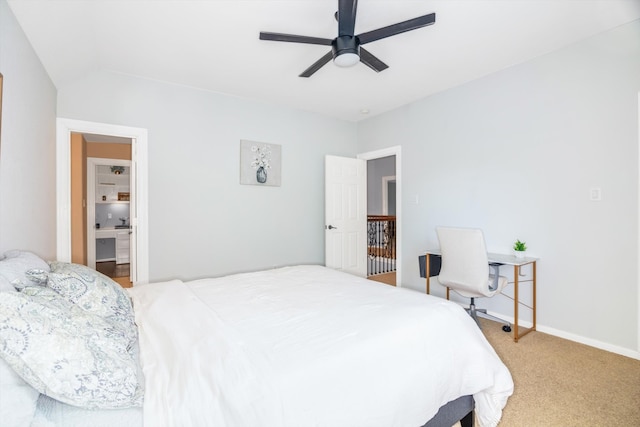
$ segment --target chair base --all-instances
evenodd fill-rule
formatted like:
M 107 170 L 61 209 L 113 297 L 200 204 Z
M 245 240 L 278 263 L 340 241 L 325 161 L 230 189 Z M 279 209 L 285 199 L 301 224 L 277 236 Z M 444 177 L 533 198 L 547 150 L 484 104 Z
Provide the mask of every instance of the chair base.
M 477 309 L 474 302 L 474 298 L 471 298 L 471 303 L 469 307 L 465 309 L 470 316 L 472 317 L 480 329 L 482 329 L 481 325 L 479 321 L 478 316 L 486 319 L 495 321 L 503 324 L 503 331 L 507 332 L 511 332 L 511 326 L 510 322 L 509 322 L 487 313 L 486 309 Z

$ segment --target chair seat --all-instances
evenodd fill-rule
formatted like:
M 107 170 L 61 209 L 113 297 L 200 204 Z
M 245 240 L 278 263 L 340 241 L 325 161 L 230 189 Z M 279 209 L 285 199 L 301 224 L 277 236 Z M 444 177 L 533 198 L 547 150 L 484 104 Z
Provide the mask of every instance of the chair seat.
M 451 282 L 445 283 L 440 282 L 442 285 L 450 288 L 462 296 L 470 298 L 481 297 L 490 297 L 501 291 L 508 283 L 507 277 L 503 276 L 499 276 L 498 279 L 497 289 L 491 291 L 489 287 L 493 284 L 494 278 L 492 274 L 487 281 L 486 286 L 482 288 L 482 291 L 475 287 L 462 283 L 455 283 Z

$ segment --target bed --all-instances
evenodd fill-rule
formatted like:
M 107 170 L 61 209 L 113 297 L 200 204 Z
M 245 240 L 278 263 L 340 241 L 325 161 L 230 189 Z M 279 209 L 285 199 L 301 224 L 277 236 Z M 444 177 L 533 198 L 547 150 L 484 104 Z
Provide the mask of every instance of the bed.
M 65 396 L 40 384 L 21 366 L 15 369 L 35 393 L 34 409 L 27 426 L 41 427 L 85 425 L 89 418 L 92 426 L 125 426 L 284 426 L 449 427 L 459 419 L 472 426 L 474 414 L 479 426 L 496 426 L 513 387 L 510 373 L 464 310 L 452 302 L 400 288 L 395 288 L 316 265 L 304 265 L 186 282 L 175 280 L 138 286 L 126 291 L 113 286 L 113 292 L 126 295 L 132 306 L 134 340 L 126 326 L 132 319 L 118 319 L 111 331 L 128 343 L 114 350 L 115 355 L 135 364 L 122 379 L 138 379 L 137 388 L 126 382 L 124 397 L 112 407 L 84 396 L 79 404 L 73 401 L 77 389 L 66 390 Z M 77 299 L 78 280 L 99 285 L 103 296 L 112 291 L 110 280 L 81 266 L 51 262 L 48 272 L 42 265 L 28 276 L 20 292 L 0 292 L 0 347 L 7 345 L 8 301 L 33 299 L 41 294 L 52 300 L 51 287 L 70 298 L 59 283 L 75 283 L 75 305 L 98 312 L 102 309 Z M 0 348 L 0 354 L 7 362 L 16 363 Z M 115 321 L 111 312 L 99 315 Z M 84 297 L 92 288 L 82 285 Z M 0 260 L 0 286 L 3 266 Z

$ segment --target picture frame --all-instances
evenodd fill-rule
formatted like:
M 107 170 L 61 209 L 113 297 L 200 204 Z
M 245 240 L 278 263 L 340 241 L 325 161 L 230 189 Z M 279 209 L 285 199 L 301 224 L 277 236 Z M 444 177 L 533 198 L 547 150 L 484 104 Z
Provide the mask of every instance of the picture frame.
M 277 144 L 245 140 L 240 140 L 240 184 L 249 185 L 272 186 L 281 186 L 281 146 Z

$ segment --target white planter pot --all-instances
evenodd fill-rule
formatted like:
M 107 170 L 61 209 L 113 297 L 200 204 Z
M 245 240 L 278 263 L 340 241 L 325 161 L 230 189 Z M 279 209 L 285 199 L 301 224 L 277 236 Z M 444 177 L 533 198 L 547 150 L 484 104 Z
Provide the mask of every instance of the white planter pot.
M 520 259 L 524 259 L 526 256 L 526 251 L 514 251 L 516 258 Z

